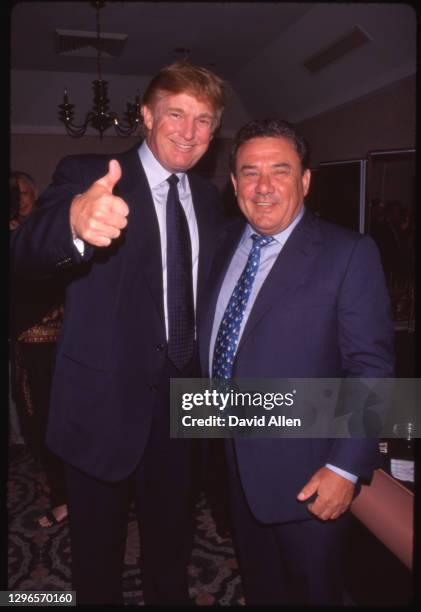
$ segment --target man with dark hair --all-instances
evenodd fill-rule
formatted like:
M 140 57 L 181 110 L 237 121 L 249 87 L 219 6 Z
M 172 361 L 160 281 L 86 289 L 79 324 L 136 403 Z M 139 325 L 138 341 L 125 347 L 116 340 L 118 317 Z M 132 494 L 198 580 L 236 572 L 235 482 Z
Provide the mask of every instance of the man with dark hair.
M 205 373 L 215 379 L 268 378 L 336 378 L 347 377 L 376 378 L 393 376 L 393 327 L 390 315 L 390 305 L 377 249 L 372 239 L 320 220 L 304 209 L 304 198 L 310 186 L 307 145 L 292 124 L 275 119 L 250 122 L 241 129 L 233 145 L 231 159 L 231 177 L 239 207 L 246 220 L 236 220 L 226 230 L 217 249 L 206 300 L 207 308 L 201 312 L 201 360 Z M 266 439 L 234 438 L 225 442 L 234 539 L 247 605 L 341 604 L 343 592 L 342 556 L 348 510 L 360 479 L 369 480 L 378 460 L 378 447 L 375 439 Z
M 49 445 L 66 463 L 72 554 L 72 578 L 79 604 L 113 604 L 122 602 L 122 573 L 131 489 L 134 493 L 141 537 L 142 587 L 146 604 L 188 604 L 187 570 L 192 544 L 193 476 L 192 447 L 189 440 L 171 440 L 169 433 L 169 378 L 199 375 L 195 319 L 207 279 L 221 213 L 216 187 L 189 171 L 206 152 L 221 118 L 224 105 L 223 82 L 208 70 L 185 63 L 176 63 L 161 70 L 147 89 L 142 106 L 145 140 L 141 146 L 120 155 L 83 155 L 67 157 L 57 166 L 52 183 L 40 198 L 40 210 L 12 237 L 13 262 L 16 270 L 43 274 L 74 266 L 74 279 L 67 291 L 64 322 L 58 348 L 47 437 Z

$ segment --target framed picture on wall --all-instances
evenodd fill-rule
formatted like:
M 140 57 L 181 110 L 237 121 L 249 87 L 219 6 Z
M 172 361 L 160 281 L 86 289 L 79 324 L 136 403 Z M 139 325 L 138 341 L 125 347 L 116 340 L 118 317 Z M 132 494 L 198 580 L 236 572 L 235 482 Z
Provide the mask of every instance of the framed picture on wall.
M 312 176 L 309 193 L 306 199 L 306 206 L 321 218 L 356 231 L 364 232 L 365 212 L 366 166 L 366 160 L 360 159 L 358 160 L 347 160 L 323 162 L 316 168 L 312 170 Z

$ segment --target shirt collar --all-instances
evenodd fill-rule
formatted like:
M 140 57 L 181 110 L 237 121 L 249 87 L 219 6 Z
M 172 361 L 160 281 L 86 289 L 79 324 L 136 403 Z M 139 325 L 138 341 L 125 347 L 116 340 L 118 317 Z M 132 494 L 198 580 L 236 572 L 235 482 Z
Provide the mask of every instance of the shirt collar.
M 306 208 L 302 206 L 298 214 L 290 224 L 287 228 L 278 233 L 273 235 L 274 240 L 280 244 L 284 244 L 296 226 L 302 218 Z M 255 229 L 248 223 L 247 224 L 243 235 L 242 242 L 243 243 L 250 238 L 252 234 L 257 233 Z
M 172 174 L 161 165 L 152 152 L 145 139 L 138 150 L 138 154 L 146 175 L 149 185 L 151 189 L 157 187 L 166 181 L 168 177 Z M 186 173 L 175 173 L 179 180 L 179 188 L 181 187 L 182 191 L 186 190 Z

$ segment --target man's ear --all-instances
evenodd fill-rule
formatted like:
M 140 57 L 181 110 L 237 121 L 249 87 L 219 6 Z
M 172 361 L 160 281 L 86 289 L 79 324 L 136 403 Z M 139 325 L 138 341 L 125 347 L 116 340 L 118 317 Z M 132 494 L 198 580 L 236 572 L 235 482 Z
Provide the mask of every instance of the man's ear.
M 231 173 L 230 176 L 231 181 L 234 189 L 235 194 L 237 197 L 237 180 L 233 173 Z
M 308 169 L 306 169 L 303 174 L 302 176 L 302 180 L 303 190 L 304 196 L 306 196 L 309 190 L 311 179 L 311 171 Z
M 153 125 L 153 115 L 152 111 L 149 106 L 145 105 L 144 104 L 141 108 L 141 113 L 143 118 L 143 122 L 145 126 L 148 130 L 151 130 Z

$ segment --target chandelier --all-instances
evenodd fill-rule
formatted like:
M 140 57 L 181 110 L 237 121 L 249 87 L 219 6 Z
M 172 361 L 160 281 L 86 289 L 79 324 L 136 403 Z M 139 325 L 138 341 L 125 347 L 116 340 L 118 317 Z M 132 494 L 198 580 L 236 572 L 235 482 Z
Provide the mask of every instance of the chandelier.
M 102 79 L 101 52 L 101 42 L 100 9 L 105 5 L 104 1 L 98 0 L 90 3 L 96 8 L 96 26 L 97 74 L 97 79 L 92 82 L 93 90 L 93 107 L 87 114 L 83 124 L 77 125 L 73 122 L 75 105 L 70 103 L 67 89 L 64 90 L 63 103 L 59 105 L 59 118 L 64 124 L 68 135 L 75 138 L 84 136 L 88 125 L 99 131 L 100 139 L 105 131 L 113 126 L 118 136 L 127 137 L 134 133 L 138 127 L 141 121 L 140 110 L 140 98 L 138 93 L 134 102 L 126 102 L 127 108 L 121 120 L 115 112 L 109 110 L 110 102 L 108 95 L 108 82 Z

